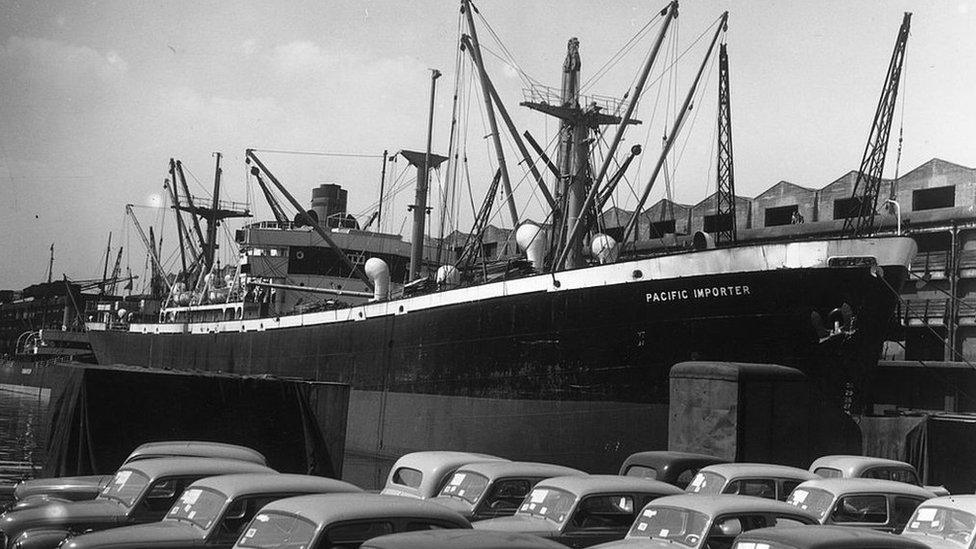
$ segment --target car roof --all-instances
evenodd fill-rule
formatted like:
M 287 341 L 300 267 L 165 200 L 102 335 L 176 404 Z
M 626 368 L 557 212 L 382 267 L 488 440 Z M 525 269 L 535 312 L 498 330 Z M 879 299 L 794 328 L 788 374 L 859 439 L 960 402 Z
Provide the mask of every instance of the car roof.
M 561 476 L 577 476 L 584 475 L 588 473 L 571 468 L 554 464 L 519 461 L 482 461 L 463 465 L 457 469 L 457 472 L 470 472 L 477 473 L 492 479 L 509 476 L 539 476 L 547 478 Z
M 219 442 L 199 441 L 158 441 L 143 444 L 137 447 L 126 459 L 126 463 L 135 459 L 153 455 L 174 456 L 217 457 L 255 462 L 263 465 L 267 464 L 265 456 L 256 450 L 244 446 Z
M 443 529 L 402 533 L 381 536 L 366 541 L 361 547 L 365 549 L 453 549 L 461 547 L 469 549 L 499 549 L 503 548 L 522 549 L 565 549 L 565 545 L 531 534 L 472 529 Z
M 668 496 L 657 499 L 649 503 L 644 507 L 675 507 L 684 508 L 700 512 L 710 516 L 714 516 L 729 513 L 758 512 L 783 513 L 806 516 L 815 520 L 815 516 L 808 512 L 781 501 L 751 496 L 721 494 L 723 495 L 702 495 L 686 494 Z
M 261 512 L 274 512 L 298 515 L 315 522 L 317 526 L 338 521 L 368 518 L 401 517 L 422 518 L 448 520 L 460 525 L 469 525 L 468 521 L 456 512 L 441 505 L 420 499 L 369 493 L 348 493 L 344 494 L 321 494 L 291 497 L 272 502 L 265 506 Z
M 872 529 L 827 525 L 817 525 L 813 526 L 777 527 L 768 527 L 748 531 L 736 538 L 736 543 L 733 547 L 738 549 L 741 542 L 778 542 L 800 549 L 844 549 L 848 548 L 909 549 L 926 549 L 927 545 L 908 538 L 878 531 Z
M 916 470 L 911 464 L 901 461 L 884 458 L 865 456 L 843 455 L 830 455 L 818 458 L 812 463 L 809 469 L 812 472 L 818 468 L 825 467 L 841 470 L 845 476 L 855 476 L 867 469 L 878 466 L 886 466 L 907 467 Z
M 349 483 L 334 479 L 307 475 L 271 473 L 243 473 L 207 477 L 193 482 L 190 487 L 213 489 L 231 498 L 244 494 L 278 493 L 283 492 L 361 492 L 361 489 Z
M 758 477 L 779 478 L 812 479 L 821 478 L 806 470 L 794 467 L 774 464 L 754 463 L 721 463 L 704 467 L 698 472 L 714 472 L 728 479 L 739 477 Z
M 932 506 L 936 506 L 960 510 L 966 512 L 976 515 L 976 495 L 951 495 L 947 496 L 937 497 L 926 501 L 921 505 L 927 507 Z
M 683 463 L 706 463 L 713 464 L 729 462 L 728 460 L 714 456 L 694 453 L 673 451 L 646 451 L 634 453 L 627 457 L 623 464 L 623 467 L 630 465 L 641 465 L 650 466 L 669 465 Z
M 131 470 L 140 472 L 152 479 L 162 476 L 199 475 L 208 476 L 235 473 L 274 473 L 274 470 L 262 465 L 245 461 L 229 459 L 189 457 L 179 457 L 175 458 L 164 458 L 141 460 L 126 464 L 119 469 Z
M 463 465 L 484 461 L 509 461 L 500 457 L 476 453 L 449 451 L 423 451 L 410 453 L 400 457 L 394 464 L 390 471 L 386 485 L 401 489 L 433 494 L 437 489 L 443 477 Z M 392 479 L 397 470 L 404 467 L 418 470 L 422 472 L 422 476 L 420 486 L 414 487 L 393 483 Z
M 535 488 L 553 488 L 565 490 L 579 496 L 583 496 L 598 493 L 621 491 L 630 492 L 642 492 L 660 494 L 678 494 L 684 491 L 670 484 L 660 481 L 637 477 L 632 477 L 616 475 L 587 475 L 583 476 L 564 476 L 547 479 L 537 484 Z
M 926 499 L 934 498 L 935 494 L 930 491 L 912 484 L 897 481 L 866 478 L 836 478 L 824 479 L 820 478 L 803 482 L 796 488 L 813 488 L 825 490 L 836 495 L 841 495 L 854 493 L 881 492 L 922 497 Z

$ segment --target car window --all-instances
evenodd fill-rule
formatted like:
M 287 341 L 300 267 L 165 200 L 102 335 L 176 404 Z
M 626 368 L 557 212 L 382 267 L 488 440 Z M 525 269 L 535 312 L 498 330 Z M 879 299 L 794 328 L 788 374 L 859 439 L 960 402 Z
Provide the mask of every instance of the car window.
M 399 467 L 391 478 L 393 483 L 414 488 L 418 488 L 420 485 L 423 478 L 423 475 L 421 471 L 415 469 L 404 467 Z
M 702 494 L 703 495 L 716 495 L 722 493 L 722 489 L 726 482 L 726 478 L 716 473 L 709 471 L 699 471 L 693 478 L 686 488 L 686 492 Z
M 141 472 L 130 470 L 119 470 L 108 484 L 107 483 L 98 497 L 100 499 L 111 499 L 119 502 L 130 508 L 149 483 L 150 479 Z
M 337 525 L 328 529 L 325 536 L 328 543 L 326 546 L 334 549 L 345 548 L 355 548 L 367 540 L 379 536 L 393 533 L 393 526 L 390 522 L 382 521 L 364 521 L 360 522 L 353 522 Z
M 441 490 L 439 495 L 453 497 L 460 499 L 473 504 L 478 501 L 489 484 L 489 480 L 486 476 L 471 472 L 461 471 L 453 474 L 449 481 Z
M 633 523 L 635 510 L 633 497 L 622 495 L 600 495 L 585 498 L 581 501 L 571 520 L 572 526 L 583 529 L 598 528 L 627 528 Z
M 870 478 L 897 481 L 916 485 L 920 484 L 917 476 L 914 471 L 905 467 L 877 467 L 866 470 L 863 476 L 866 478 Z
M 783 480 L 782 483 L 781 490 L 777 498 L 781 501 L 786 501 L 793 490 L 804 481 L 792 480 Z
M 867 523 L 882 524 L 886 523 L 888 518 L 887 507 L 887 498 L 882 495 L 858 495 L 842 497 L 838 500 L 831 515 L 831 521 L 835 523 Z
M 773 519 L 773 526 L 778 527 L 792 527 L 804 525 L 810 523 L 801 521 L 797 518 L 784 516 L 774 516 Z
M 742 533 L 753 529 L 762 528 L 767 526 L 767 518 L 761 515 L 735 515 L 737 516 L 726 517 L 715 520 L 704 544 L 708 549 L 727 549 L 731 547 L 735 537 Z
M 744 495 L 759 497 L 769 499 L 776 499 L 775 481 L 771 479 L 741 479 L 730 482 L 722 493 Z
M 894 499 L 892 514 L 892 525 L 899 531 L 905 526 L 917 507 L 923 503 L 923 500 L 909 497 L 896 496 Z
M 281 498 L 282 496 L 262 495 L 240 498 L 231 503 L 224 512 L 222 518 L 211 535 L 211 539 L 220 543 L 232 543 L 239 538 L 245 527 L 264 506 Z
M 150 485 L 138 506 L 137 510 L 140 515 L 157 520 L 161 520 L 187 486 L 200 477 L 161 478 Z
M 681 489 L 685 489 L 697 473 L 699 469 L 691 468 L 693 469 L 688 469 L 680 473 L 674 481 L 674 485 Z
M 813 472 L 817 475 L 823 478 L 842 478 L 843 474 L 841 470 L 833 468 L 825 467 L 816 468 Z
M 495 511 L 509 511 L 512 515 L 525 498 L 532 487 L 532 483 L 526 479 L 503 479 L 495 482 L 490 491 L 483 504 L 485 508 Z
M 309 547 L 316 529 L 315 524 L 305 519 L 291 515 L 282 514 L 271 512 L 257 514 L 237 543 L 238 547 L 260 549 L 305 549 Z
M 657 479 L 657 470 L 651 467 L 639 465 L 632 465 L 627 468 L 625 475 L 627 476 L 654 479 Z

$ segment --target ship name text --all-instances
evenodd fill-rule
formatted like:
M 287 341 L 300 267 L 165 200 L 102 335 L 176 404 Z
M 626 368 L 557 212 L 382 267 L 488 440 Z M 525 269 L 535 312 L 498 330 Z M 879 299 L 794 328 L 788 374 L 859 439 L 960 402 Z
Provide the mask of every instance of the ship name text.
M 751 295 L 750 285 L 731 285 L 729 286 L 711 287 L 687 289 L 678 289 L 647 293 L 646 298 L 647 303 L 667 302 L 694 299 L 702 299 Z

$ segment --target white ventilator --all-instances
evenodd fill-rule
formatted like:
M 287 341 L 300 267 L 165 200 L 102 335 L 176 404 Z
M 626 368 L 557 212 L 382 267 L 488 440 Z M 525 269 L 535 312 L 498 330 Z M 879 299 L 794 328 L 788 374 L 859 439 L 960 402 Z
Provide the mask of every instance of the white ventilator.
M 593 238 L 591 242 L 591 251 L 593 256 L 597 259 L 600 264 L 606 264 L 615 262 L 619 254 L 619 246 L 615 239 L 608 235 L 601 233 L 597 233 Z
M 525 251 L 527 258 L 536 270 L 540 270 L 544 267 L 543 263 L 545 254 L 546 242 L 545 234 L 540 226 L 531 221 L 526 221 L 519 226 L 516 231 L 516 241 L 520 249 Z
M 390 276 L 390 272 L 389 267 L 385 261 L 379 258 L 373 257 L 367 260 L 364 266 L 364 273 L 372 280 L 374 287 L 374 300 L 379 301 L 389 298 Z

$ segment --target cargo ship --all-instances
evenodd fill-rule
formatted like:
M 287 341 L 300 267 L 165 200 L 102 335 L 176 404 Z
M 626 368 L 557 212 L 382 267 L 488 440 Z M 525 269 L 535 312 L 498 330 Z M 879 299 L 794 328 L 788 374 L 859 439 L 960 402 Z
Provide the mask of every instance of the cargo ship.
M 251 149 L 246 157 L 268 198 L 276 188 L 299 211 L 293 223 L 276 213 L 276 221 L 248 225 L 236 236 L 242 257 L 234 275 L 214 276 L 213 249 L 205 253 L 194 283 L 176 283 L 155 319 L 108 313 L 87 324 L 90 343 L 99 363 L 279 376 L 352 384 L 347 433 L 346 478 L 374 486 L 394 458 L 406 452 L 427 449 L 471 450 L 610 473 L 631 452 L 667 446 L 669 367 L 684 360 L 766 362 L 798 367 L 818 382 L 828 397 L 849 408 L 866 373 L 876 363 L 917 245 L 900 235 L 739 245 L 734 240 L 735 211 L 718 212 L 717 235 L 697 233 L 694 248 L 642 257 L 632 225 L 616 238 L 599 231 L 595 217 L 639 148 L 610 177 L 608 167 L 643 89 L 646 69 L 627 105 L 599 103 L 579 95 L 579 43 L 569 42 L 560 91 L 533 90 L 523 105 L 560 118 L 560 146 L 555 161 L 544 160 L 559 175 L 553 193 L 536 177 L 553 212 L 543 224 L 517 220 L 509 181 L 502 161 L 471 235 L 483 233 L 492 197 L 502 189 L 506 201 L 498 210 L 511 212 L 519 256 L 502 261 L 473 260 L 477 238 L 461 247 L 453 263 L 434 263 L 423 255 L 426 185 L 431 168 L 457 155 L 439 156 L 427 151 L 402 153 L 419 170 L 411 245 L 391 237 L 328 221 L 336 214 L 320 203 L 306 212 Z M 461 2 L 470 34 L 461 39 L 479 70 L 485 102 L 511 124 L 482 66 L 469 1 Z M 599 171 L 589 164 L 593 131 L 614 124 L 619 130 Z M 719 126 L 720 189 L 726 188 L 731 199 L 731 129 Z M 693 85 L 648 186 L 648 192 L 679 130 L 695 91 Z M 286 295 L 325 293 L 333 297 L 312 307 Z M 674 1 L 662 11 L 659 46 L 678 7 Z M 725 22 L 723 18 L 699 71 L 700 77 Z M 178 206 L 178 210 L 207 217 L 200 207 Z M 497 151 L 499 130 L 490 117 Z M 215 191 L 211 223 L 219 209 Z

